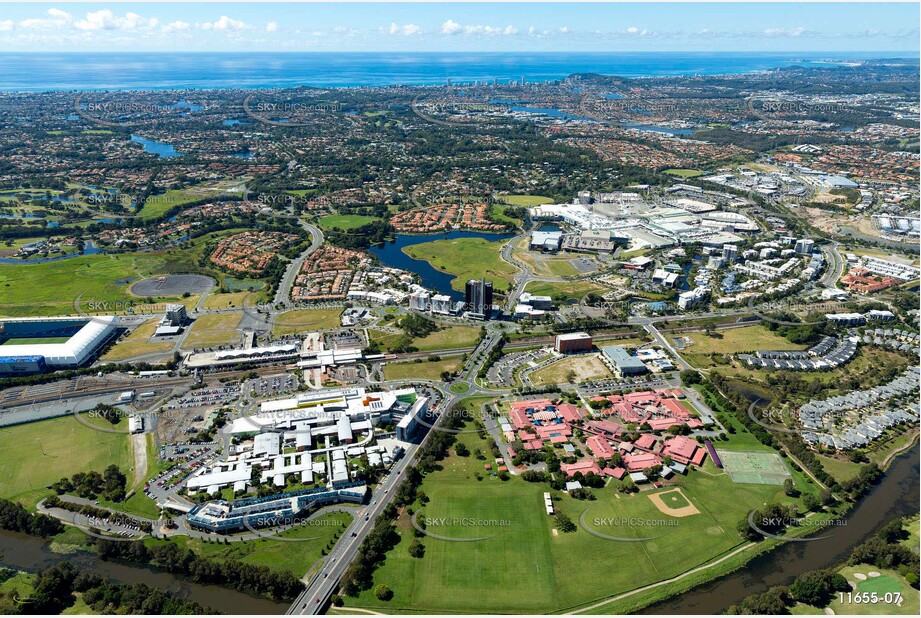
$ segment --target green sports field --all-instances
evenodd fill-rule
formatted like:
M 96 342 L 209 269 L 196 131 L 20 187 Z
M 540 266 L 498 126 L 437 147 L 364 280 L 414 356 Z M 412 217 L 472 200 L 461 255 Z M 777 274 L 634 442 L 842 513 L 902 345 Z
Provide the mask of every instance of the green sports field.
M 325 230 L 336 228 L 344 230 L 354 229 L 373 222 L 381 220 L 377 217 L 362 215 L 357 215 L 350 214 L 346 215 L 331 215 L 319 218 L 319 227 Z
M 423 558 L 413 558 L 406 552 L 413 533 L 406 516 L 397 524 L 403 539 L 375 573 L 374 584 L 384 583 L 395 592 L 392 601 L 380 602 L 369 589 L 356 598 L 346 598 L 346 605 L 393 612 L 409 611 L 436 613 L 540 613 L 564 611 L 669 578 L 706 563 L 744 544 L 736 529 L 750 510 L 771 501 L 796 502 L 784 496 L 781 488 L 767 485 L 739 485 L 710 463 L 675 482 L 699 513 L 675 518 L 661 512 L 644 492 L 632 495 L 618 493 L 613 484 L 594 491 L 597 501 L 579 501 L 557 492 L 554 507 L 578 524 L 581 518 L 593 530 L 612 537 L 652 540 L 628 542 L 600 538 L 581 528 L 571 533 L 554 532 L 555 520 L 544 511 L 543 494 L 550 487 L 542 483 L 528 483 L 515 476 L 504 482 L 484 471 L 484 463 L 496 464 L 490 457 L 485 461 L 452 455 L 442 462 L 443 469 L 427 476 L 421 488 L 431 501 L 422 508 L 426 520 L 446 519 L 447 523 L 426 528 L 440 535 L 455 538 L 490 537 L 477 542 L 451 542 L 428 537 L 421 539 L 426 551 Z M 478 448 L 488 454 L 487 443 L 470 432 L 459 437 L 473 451 Z M 799 474 L 793 478 L 802 492 L 814 491 Z
M 71 337 L 41 337 L 27 338 L 12 338 L 0 341 L 0 346 L 24 345 L 55 344 L 66 343 Z
M 782 485 L 785 479 L 790 477 L 790 473 L 780 456 L 776 453 L 748 451 L 736 451 L 716 449 L 725 469 L 735 483 L 746 483 L 776 485 Z
M 505 195 L 498 198 L 511 205 L 529 207 L 544 204 L 549 204 L 553 203 L 552 198 L 536 195 Z
M 77 472 L 95 470 L 101 472 L 110 464 L 116 464 L 130 477 L 131 460 L 128 434 L 97 431 L 81 423 L 73 415 L 25 424 L 0 428 L 0 497 L 19 502 L 31 509 L 40 498 L 52 493 L 46 487 L 66 476 L 70 476 Z M 112 427 L 106 420 L 94 419 L 105 427 Z M 128 424 L 123 420 L 119 426 Z

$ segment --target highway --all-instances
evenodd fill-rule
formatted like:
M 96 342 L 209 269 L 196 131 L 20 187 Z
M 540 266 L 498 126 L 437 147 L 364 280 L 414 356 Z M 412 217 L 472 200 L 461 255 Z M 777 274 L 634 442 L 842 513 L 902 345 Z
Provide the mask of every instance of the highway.
M 342 577 L 355 557 L 360 544 L 372 529 L 376 521 L 392 498 L 396 488 L 402 480 L 404 471 L 412 464 L 418 451 L 433 431 L 437 431 L 444 412 L 454 405 L 457 398 L 449 392 L 442 401 L 435 407 L 438 417 L 420 444 L 408 446 L 404 455 L 397 461 L 375 490 L 366 509 L 348 527 L 325 560 L 322 569 L 307 583 L 307 587 L 292 604 L 287 614 L 315 615 L 322 613 L 331 596 L 336 590 Z

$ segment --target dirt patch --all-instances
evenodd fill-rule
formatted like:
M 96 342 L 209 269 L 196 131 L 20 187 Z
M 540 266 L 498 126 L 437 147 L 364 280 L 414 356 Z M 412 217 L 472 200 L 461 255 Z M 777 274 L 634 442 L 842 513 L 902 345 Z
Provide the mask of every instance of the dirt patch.
M 647 496 L 660 511 L 665 514 L 674 517 L 684 517 L 699 514 L 700 512 L 683 493 L 680 488 L 667 491 L 651 494 Z M 673 506 L 672 503 L 678 503 L 683 506 Z

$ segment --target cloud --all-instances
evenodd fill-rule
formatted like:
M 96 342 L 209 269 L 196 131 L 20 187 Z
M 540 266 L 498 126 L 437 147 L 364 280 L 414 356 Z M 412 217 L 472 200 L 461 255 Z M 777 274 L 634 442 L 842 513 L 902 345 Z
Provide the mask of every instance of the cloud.
M 389 34 L 394 35 L 412 36 L 421 34 L 423 31 L 420 26 L 413 24 L 400 25 L 394 22 L 389 26 Z
M 191 25 L 187 22 L 179 20 L 162 25 L 161 31 L 165 32 L 186 31 L 190 29 Z
M 461 25 L 454 21 L 449 19 L 443 23 L 441 27 L 441 33 L 448 35 L 453 35 L 459 33 L 463 29 Z
M 279 26 L 277 22 L 273 21 L 266 23 L 265 30 L 268 32 L 277 32 L 279 28 Z
M 512 25 L 501 27 L 477 24 L 462 25 L 450 19 L 449 19 L 442 24 L 441 29 L 442 34 L 449 35 L 456 35 L 462 33 L 466 35 L 479 35 L 483 34 L 490 35 L 498 35 L 500 34 L 510 36 L 518 34 L 518 29 Z
M 130 31 L 140 28 L 154 28 L 159 22 L 156 18 L 146 19 L 135 13 L 129 12 L 122 16 L 115 15 L 111 10 L 104 9 L 93 12 L 88 12 L 84 19 L 75 22 L 73 26 L 79 30 L 88 31 L 113 30 Z
M 14 22 L 11 20 L 4 20 L 0 22 L 0 31 L 10 31 L 14 29 Z
M 72 23 L 73 18 L 70 14 L 58 9 L 53 8 L 47 10 L 46 13 L 50 18 L 31 18 L 20 21 L 18 27 L 25 29 L 60 29 L 68 26 Z
M 807 32 L 806 29 L 801 27 L 791 29 L 781 28 L 767 28 L 762 31 L 762 35 L 766 37 L 798 37 Z
M 202 29 L 206 30 L 227 31 L 240 31 L 247 28 L 247 24 L 242 21 L 233 19 L 225 15 L 214 22 L 207 22 L 197 25 Z

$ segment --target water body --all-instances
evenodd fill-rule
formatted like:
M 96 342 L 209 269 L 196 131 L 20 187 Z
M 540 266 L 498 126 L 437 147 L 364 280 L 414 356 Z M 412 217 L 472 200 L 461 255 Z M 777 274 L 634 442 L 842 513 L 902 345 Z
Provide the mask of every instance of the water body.
M 829 567 L 842 563 L 856 546 L 863 542 L 877 529 L 886 522 L 918 512 L 919 494 L 919 448 L 917 444 L 909 452 L 895 459 L 880 483 L 852 509 L 846 517 L 846 525 L 830 528 L 819 532 L 815 535 L 829 538 L 808 542 L 792 542 L 755 558 L 738 571 L 646 609 L 644 614 L 718 614 L 752 594 L 765 592 L 772 586 L 789 584 L 797 576 L 805 572 Z
M 828 57 L 828 52 L 793 55 L 781 52 L 593 52 L 486 52 L 350 53 L 332 52 L 249 52 L 215 53 L 156 52 L 114 53 L 9 52 L 0 54 L 1 90 L 11 91 L 260 88 L 305 86 L 336 87 L 445 84 L 449 78 L 454 82 L 526 80 L 532 82 L 559 80 L 575 73 L 595 73 L 628 77 L 683 75 L 737 74 L 791 66 L 809 66 Z M 898 52 L 834 52 L 835 59 L 848 61 L 899 56 Z
M 288 605 L 255 598 L 243 593 L 217 586 L 196 584 L 170 574 L 151 568 L 145 568 L 118 562 L 100 560 L 96 555 L 87 552 L 65 555 L 52 552 L 44 539 L 0 529 L 0 565 L 28 572 L 34 572 L 68 560 L 80 570 L 92 572 L 116 583 L 126 584 L 143 583 L 227 614 L 280 615 L 286 612 Z
M 622 126 L 639 130 L 652 132 L 667 133 L 673 135 L 692 135 L 697 129 L 677 129 L 645 124 L 623 123 Z
M 543 108 L 520 106 L 510 106 L 510 110 L 514 112 L 522 112 L 569 120 L 579 120 L 591 122 L 597 122 L 593 119 L 567 113 L 555 108 Z
M 512 238 L 514 234 L 487 234 L 478 232 L 462 231 L 456 231 L 447 233 L 427 235 L 398 235 L 394 241 L 386 243 L 382 246 L 373 246 L 368 250 L 379 259 L 382 265 L 405 270 L 419 274 L 423 286 L 439 293 L 450 296 L 456 300 L 461 300 L 461 293 L 451 288 L 451 283 L 455 276 L 438 270 L 423 260 L 416 260 L 403 252 L 404 247 L 440 240 L 449 240 L 461 238 L 482 238 L 492 242 Z
M 91 255 L 105 252 L 93 244 L 92 241 L 86 241 L 83 253 L 74 253 L 60 256 L 45 258 L 22 259 L 4 258 L 0 258 L 0 263 L 5 264 L 21 265 L 26 264 L 35 264 L 59 261 L 69 259 L 83 255 Z M 59 223 L 48 221 L 48 227 L 57 227 Z
M 177 152 L 172 145 L 151 140 L 135 135 L 130 136 L 131 141 L 142 144 L 144 151 L 150 153 L 158 155 L 161 158 L 170 158 L 179 156 L 183 153 Z

